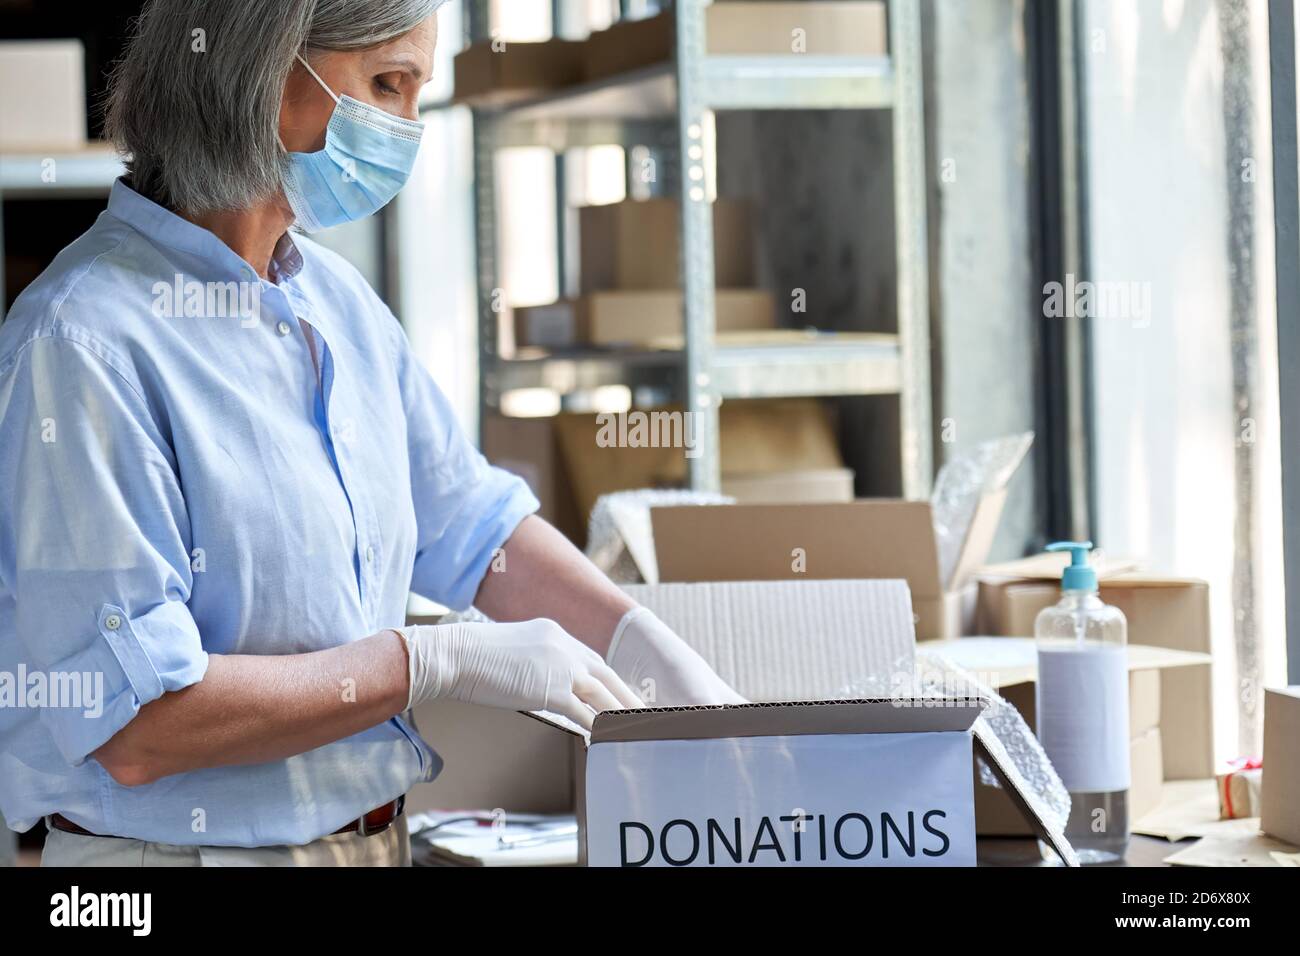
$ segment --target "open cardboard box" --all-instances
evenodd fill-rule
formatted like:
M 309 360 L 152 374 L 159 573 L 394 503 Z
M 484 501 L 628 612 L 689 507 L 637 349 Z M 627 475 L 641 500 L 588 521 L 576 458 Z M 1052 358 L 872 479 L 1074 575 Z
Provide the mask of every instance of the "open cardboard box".
M 842 503 L 683 506 L 652 508 L 649 529 L 630 527 L 622 534 L 646 582 L 745 581 L 902 578 L 910 589 L 917 635 L 921 640 L 955 637 L 962 633 L 963 594 L 989 553 L 1006 496 L 1005 489 L 987 493 L 979 500 L 952 573 L 943 581 L 930 503 L 896 500 L 864 500 Z
M 915 645 L 907 587 L 902 581 L 856 580 L 633 585 L 626 588 L 705 657 L 723 678 L 754 703 L 719 707 L 659 707 L 599 714 L 590 736 L 555 714 L 531 715 L 556 734 L 569 736 L 575 746 L 575 799 L 580 826 L 580 859 L 594 865 L 974 865 L 975 819 L 971 766 L 974 752 L 986 759 L 1032 830 L 1072 864 L 1074 853 L 1027 788 L 998 740 L 977 719 L 984 702 L 970 698 L 919 698 L 860 692 L 865 687 L 891 687 L 897 677 L 913 670 Z
M 1152 646 L 1129 644 L 1127 648 L 1130 684 L 1129 731 L 1132 773 L 1128 804 L 1130 820 L 1135 820 L 1158 806 L 1165 776 L 1162 732 L 1160 724 L 1161 684 L 1181 669 L 1201 667 L 1209 663 L 1210 655 Z M 1036 725 L 1036 648 L 1033 639 L 996 637 L 920 642 L 916 649 L 938 655 L 994 689 L 1017 709 L 1032 730 Z M 975 787 L 976 827 L 979 835 L 1022 836 L 1033 833 L 1004 791 L 977 783 Z

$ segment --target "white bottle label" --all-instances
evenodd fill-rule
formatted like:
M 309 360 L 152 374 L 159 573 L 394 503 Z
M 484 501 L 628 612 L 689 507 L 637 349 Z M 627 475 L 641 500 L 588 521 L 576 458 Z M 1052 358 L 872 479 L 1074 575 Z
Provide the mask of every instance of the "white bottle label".
M 1060 646 L 1038 647 L 1037 734 L 1044 749 L 1069 792 L 1108 792 L 1126 790 L 1130 786 L 1129 725 L 1129 698 L 1126 647 L 1113 645 L 1074 645 L 1066 641 Z

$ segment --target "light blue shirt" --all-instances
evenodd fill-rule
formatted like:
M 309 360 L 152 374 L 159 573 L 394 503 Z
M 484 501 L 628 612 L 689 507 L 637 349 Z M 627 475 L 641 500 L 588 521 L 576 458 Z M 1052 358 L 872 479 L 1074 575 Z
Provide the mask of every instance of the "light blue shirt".
M 248 846 L 304 843 L 336 829 L 439 772 L 440 758 L 401 717 L 285 761 L 191 771 L 131 789 L 118 785 L 90 755 L 152 700 L 203 680 L 210 654 L 298 654 L 341 645 L 403 622 L 409 590 L 456 609 L 468 607 L 497 550 L 538 503 L 520 480 L 488 465 L 457 426 L 448 402 L 412 354 L 398 322 L 350 264 L 309 239 L 281 239 L 267 283 L 213 235 L 117 182 L 105 213 L 18 298 L 0 331 L 0 812 L 19 831 L 56 810 L 90 831 L 168 843 Z

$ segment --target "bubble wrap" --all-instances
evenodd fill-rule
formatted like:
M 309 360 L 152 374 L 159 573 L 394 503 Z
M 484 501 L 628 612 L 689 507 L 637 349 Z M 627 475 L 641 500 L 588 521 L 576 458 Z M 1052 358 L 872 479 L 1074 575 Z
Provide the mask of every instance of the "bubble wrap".
M 946 585 L 952 578 L 981 496 L 1006 487 L 1030 448 L 1035 435 L 1029 432 L 981 443 L 968 453 L 956 455 L 945 464 L 937 476 L 931 499 L 933 520 L 940 564 L 940 579 Z
M 989 687 L 934 652 L 917 651 L 915 673 L 888 678 L 872 677 L 853 681 L 838 693 L 845 698 L 894 696 L 935 697 L 977 697 L 988 701 L 988 707 L 976 722 L 975 731 L 984 745 L 997 756 L 1022 791 L 1035 803 L 1048 828 L 1055 835 L 1062 833 L 1070 810 L 1069 795 L 1038 741 L 1016 708 Z M 983 760 L 978 759 L 981 783 L 999 788 L 996 776 Z

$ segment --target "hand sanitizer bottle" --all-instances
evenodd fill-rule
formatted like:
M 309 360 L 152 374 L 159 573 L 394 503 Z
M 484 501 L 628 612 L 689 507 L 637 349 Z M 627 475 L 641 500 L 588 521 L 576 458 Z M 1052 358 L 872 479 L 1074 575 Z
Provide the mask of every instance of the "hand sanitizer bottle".
M 1070 551 L 1073 559 L 1063 573 L 1061 601 L 1039 613 L 1034 627 L 1037 646 L 1036 727 L 1039 740 L 1070 794 L 1072 805 L 1065 834 L 1084 864 L 1121 862 L 1129 841 L 1127 794 L 1130 783 L 1129 721 L 1129 690 L 1126 642 L 1126 619 L 1120 610 L 1099 600 L 1096 573 L 1088 562 L 1091 542 L 1060 542 L 1048 546 L 1047 551 Z

